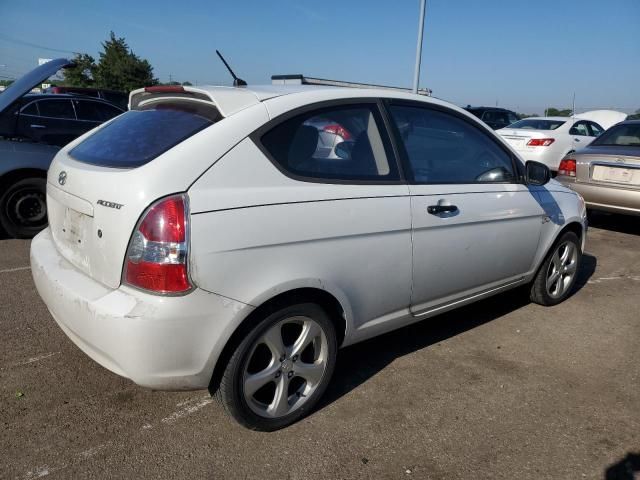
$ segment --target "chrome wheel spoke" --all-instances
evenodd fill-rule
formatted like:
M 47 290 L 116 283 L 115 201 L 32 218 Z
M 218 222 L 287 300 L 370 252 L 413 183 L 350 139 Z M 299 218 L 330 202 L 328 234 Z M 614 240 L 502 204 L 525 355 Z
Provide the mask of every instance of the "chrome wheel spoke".
M 324 362 L 316 363 L 311 363 L 299 362 L 295 364 L 295 375 L 305 379 L 309 386 L 314 386 L 318 384 L 322 378 L 324 371 L 325 367 Z
M 575 261 L 573 261 L 567 265 L 565 270 L 566 274 L 571 275 L 575 273 L 577 269 L 577 265 Z
M 552 258 L 552 262 L 555 268 L 555 271 L 559 271 L 562 267 L 562 262 L 560 258 L 560 249 L 557 249 Z
M 272 381 L 276 381 L 275 376 L 278 370 L 279 365 L 275 363 L 261 371 L 254 374 L 247 375 L 244 381 L 244 392 L 247 397 L 252 397 L 255 393 L 257 391 Z
M 565 266 L 571 261 L 573 254 L 573 245 L 569 243 L 565 245 L 565 247 L 564 252 L 560 258 L 563 266 Z
M 275 417 L 279 417 L 287 414 L 289 409 L 288 392 L 289 380 L 285 374 L 277 380 L 275 394 L 272 403 L 268 406 L 266 411 L 268 415 Z
M 313 321 L 305 321 L 301 332 L 291 349 L 291 355 L 301 355 L 304 350 L 317 338 L 321 335 L 321 330 L 317 323 Z
M 546 282 L 548 292 L 553 294 L 554 286 L 558 281 L 560 279 L 561 275 L 559 271 L 554 271 L 547 279 L 547 284 Z
M 269 349 L 276 360 L 280 358 L 280 356 L 284 354 L 285 348 L 282 337 L 281 324 L 278 324 L 268 330 L 262 337 L 258 343 L 264 343 Z

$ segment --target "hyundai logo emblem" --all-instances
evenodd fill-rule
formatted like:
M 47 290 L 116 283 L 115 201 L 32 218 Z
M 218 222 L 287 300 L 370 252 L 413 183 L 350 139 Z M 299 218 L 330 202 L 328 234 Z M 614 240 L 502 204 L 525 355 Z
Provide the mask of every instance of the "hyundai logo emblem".
M 67 172 L 65 171 L 61 171 L 58 178 L 58 182 L 60 185 L 64 185 L 66 183 L 67 177 Z

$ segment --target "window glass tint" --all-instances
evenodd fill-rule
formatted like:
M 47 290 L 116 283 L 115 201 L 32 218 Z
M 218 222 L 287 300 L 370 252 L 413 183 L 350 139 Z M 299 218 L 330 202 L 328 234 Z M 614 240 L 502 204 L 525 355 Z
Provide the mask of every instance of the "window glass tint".
M 391 106 L 391 113 L 401 136 L 415 181 L 419 183 L 465 183 L 488 182 L 509 182 L 514 180 L 513 167 L 510 156 L 503 150 L 484 132 L 462 119 L 450 114 L 425 108 L 402 106 Z
M 574 124 L 569 133 L 572 135 L 586 136 L 590 136 L 589 130 L 588 130 L 587 126 L 587 122 L 583 121 Z
M 518 121 L 518 117 L 514 114 L 510 112 L 508 114 L 508 120 L 509 124 L 512 124 Z
M 38 102 L 38 108 L 41 116 L 44 117 L 70 119 L 76 119 L 75 114 L 70 100 L 66 99 L 49 99 L 47 100 L 42 100 Z
M 74 100 L 74 104 L 78 118 L 78 119 L 83 120 L 101 122 L 108 120 L 118 115 L 122 112 L 114 107 L 103 103 L 85 100 Z
M 589 126 L 592 134 L 592 136 L 599 136 L 603 131 L 602 127 L 594 122 L 589 122 Z
M 628 124 L 617 125 L 607 130 L 595 140 L 591 145 L 614 146 L 640 146 L 640 123 L 632 123 Z
M 36 116 L 39 115 L 37 104 L 37 102 L 32 102 L 32 103 L 23 108 L 20 113 L 26 115 L 32 115 Z
M 395 166 L 389 160 L 391 156 L 382 138 L 379 127 L 381 123 L 376 106 L 346 106 L 328 108 L 299 115 L 278 125 L 262 136 L 261 142 L 280 167 L 295 175 L 317 178 L 343 180 L 394 180 L 398 178 Z
M 482 118 L 485 122 L 497 123 L 505 125 L 509 123 L 508 116 L 506 112 L 498 111 L 492 111 L 490 110 L 485 112 Z
M 554 130 L 558 128 L 567 121 L 561 120 L 533 119 L 524 119 L 511 124 L 510 128 L 530 129 L 545 130 Z
M 103 91 L 101 93 L 101 97 L 108 101 L 113 103 L 127 110 L 128 100 L 128 95 L 125 93 Z
M 97 131 L 71 150 L 70 155 L 74 158 L 85 163 L 110 167 L 131 168 L 143 165 L 194 134 L 212 124 L 212 120 L 190 112 L 173 109 L 154 109 L 142 111 L 128 111 L 109 124 Z

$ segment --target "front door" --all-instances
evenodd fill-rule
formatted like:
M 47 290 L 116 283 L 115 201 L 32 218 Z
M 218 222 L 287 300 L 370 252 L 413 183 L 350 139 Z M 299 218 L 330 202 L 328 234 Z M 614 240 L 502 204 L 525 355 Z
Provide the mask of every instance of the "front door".
M 390 116 L 394 123 L 410 185 L 412 222 L 413 268 L 412 313 L 419 315 L 455 301 L 520 281 L 531 271 L 538 246 L 544 212 L 533 193 L 520 181 L 521 175 L 510 152 L 484 128 L 457 112 L 444 108 L 430 108 L 417 103 L 394 103 L 389 104 Z

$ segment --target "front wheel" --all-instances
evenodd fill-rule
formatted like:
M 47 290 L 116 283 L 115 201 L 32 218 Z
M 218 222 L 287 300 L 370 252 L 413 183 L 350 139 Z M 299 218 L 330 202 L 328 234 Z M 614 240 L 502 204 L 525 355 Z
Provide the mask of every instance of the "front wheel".
M 228 413 L 241 424 L 253 430 L 272 431 L 288 426 L 308 414 L 324 392 L 330 380 L 335 366 L 337 347 L 335 329 L 326 312 L 316 304 L 304 303 L 286 307 L 268 315 L 255 326 L 236 348 L 224 370 L 216 396 Z
M 574 232 L 565 232 L 556 242 L 549 252 L 532 283 L 530 297 L 533 302 L 546 306 L 550 306 L 558 304 L 565 300 L 571 293 L 575 285 L 582 256 L 579 239 Z
M 10 237 L 21 238 L 30 238 L 47 226 L 46 192 L 46 182 L 44 178 L 33 177 L 31 178 L 24 178 L 8 186 L 5 192 L 0 195 L 0 224 Z

